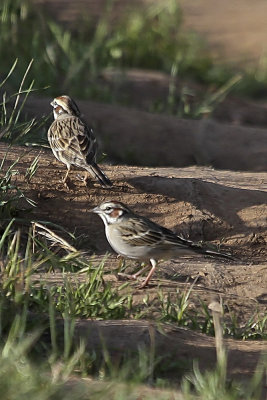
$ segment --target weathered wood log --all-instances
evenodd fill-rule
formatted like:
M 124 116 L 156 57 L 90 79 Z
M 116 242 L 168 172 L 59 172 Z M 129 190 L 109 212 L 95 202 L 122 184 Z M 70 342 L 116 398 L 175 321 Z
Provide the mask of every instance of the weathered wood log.
M 150 113 L 124 107 L 86 101 L 77 101 L 85 118 L 94 126 L 96 135 L 102 144 L 103 149 L 114 162 L 147 166 L 165 166 L 182 167 L 192 165 L 206 165 L 222 169 L 260 171 L 267 171 L 267 133 L 265 129 L 222 124 L 209 120 L 190 120 L 180 119 L 176 117 Z M 50 98 L 31 97 L 27 103 L 24 110 L 30 115 L 39 118 L 43 115 L 51 113 Z

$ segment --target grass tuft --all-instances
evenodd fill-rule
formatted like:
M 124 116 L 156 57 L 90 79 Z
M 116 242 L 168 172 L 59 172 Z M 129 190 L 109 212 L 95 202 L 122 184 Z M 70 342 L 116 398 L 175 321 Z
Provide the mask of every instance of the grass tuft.
M 172 78 L 168 98 L 160 99 L 160 103 L 155 107 L 157 111 L 169 111 L 177 115 L 182 115 L 192 118 L 198 118 L 211 112 L 230 90 L 246 95 L 257 96 L 264 95 L 267 86 L 266 59 L 264 55 L 255 69 L 244 70 L 235 68 L 214 62 L 204 41 L 192 32 L 186 32 L 183 28 L 183 16 L 178 1 L 172 0 L 148 4 L 144 9 L 137 9 L 125 14 L 115 22 L 112 18 L 112 1 L 108 3 L 99 20 L 95 21 L 89 18 L 81 20 L 73 30 L 66 29 L 49 17 L 44 15 L 25 0 L 3 0 L 0 6 L 0 33 L 1 37 L 0 52 L 3 70 L 9 71 L 9 65 L 16 64 L 16 70 L 9 74 L 9 82 L 12 87 L 18 87 L 23 72 L 30 66 L 37 87 L 47 88 L 46 93 L 52 96 L 62 93 L 69 93 L 75 97 L 111 102 L 125 102 L 122 96 L 117 95 L 117 86 L 113 89 L 106 85 L 101 77 L 104 69 L 109 67 L 121 70 L 136 68 L 159 70 L 168 73 Z M 174 91 L 174 82 L 187 78 L 206 85 L 211 85 L 213 90 L 192 106 L 190 99 L 191 95 L 185 86 L 177 97 Z M 20 61 L 14 63 L 14 53 Z M 32 89 L 33 82 L 29 82 L 27 87 Z M 238 78 L 242 73 L 242 79 Z

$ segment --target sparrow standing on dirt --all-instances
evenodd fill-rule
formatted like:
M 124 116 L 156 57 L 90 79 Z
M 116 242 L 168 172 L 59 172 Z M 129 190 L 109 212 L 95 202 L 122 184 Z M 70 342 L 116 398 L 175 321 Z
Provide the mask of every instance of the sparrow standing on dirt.
M 102 219 L 105 225 L 105 231 L 107 239 L 114 251 L 123 256 L 148 263 L 152 266 L 147 276 L 140 287 L 142 288 L 147 285 L 156 267 L 158 260 L 175 258 L 182 255 L 201 254 L 232 259 L 232 256 L 211 250 L 205 248 L 201 245 L 185 239 L 177 235 L 168 229 L 161 226 L 142 216 L 136 214 L 130 210 L 127 206 L 120 202 L 116 201 L 105 201 L 91 211 L 99 215 Z M 135 279 L 146 269 L 150 267 L 146 267 L 134 275 L 129 276 Z
M 102 186 L 106 188 L 112 186 L 112 183 L 102 171 L 96 163 L 97 144 L 92 130 L 82 119 L 77 105 L 69 96 L 63 95 L 54 99 L 51 103 L 55 120 L 51 125 L 48 131 L 48 140 L 53 153 L 57 159 L 65 164 L 67 168 L 67 172 L 62 182 L 66 184 L 71 165 L 78 167 L 83 168 L 99 181 Z M 86 173 L 85 183 L 87 179 L 87 175 Z

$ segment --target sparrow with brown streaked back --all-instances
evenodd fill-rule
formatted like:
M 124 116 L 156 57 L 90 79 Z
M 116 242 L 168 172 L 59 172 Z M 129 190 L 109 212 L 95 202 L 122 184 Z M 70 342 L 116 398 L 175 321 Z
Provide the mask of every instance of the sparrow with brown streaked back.
M 113 186 L 111 182 L 96 163 L 97 143 L 92 130 L 81 117 L 79 109 L 73 99 L 66 95 L 62 95 L 54 99 L 51 103 L 55 120 L 51 125 L 48 131 L 48 140 L 53 153 L 57 159 L 65 164 L 67 168 L 67 172 L 63 180 L 64 184 L 66 184 L 71 165 L 78 167 L 83 168 L 99 181 L 99 183 L 105 188 Z
M 145 287 L 148 283 L 156 267 L 158 260 L 175 258 L 184 255 L 200 254 L 229 259 L 233 259 L 230 255 L 211 250 L 189 240 L 183 238 L 177 235 L 170 230 L 157 224 L 145 217 L 136 214 L 121 202 L 115 201 L 105 201 L 91 211 L 99 215 L 103 221 L 105 226 L 105 231 L 107 239 L 114 251 L 123 256 L 145 262 L 150 262 L 151 268 L 141 287 Z M 136 278 L 141 271 L 132 276 Z

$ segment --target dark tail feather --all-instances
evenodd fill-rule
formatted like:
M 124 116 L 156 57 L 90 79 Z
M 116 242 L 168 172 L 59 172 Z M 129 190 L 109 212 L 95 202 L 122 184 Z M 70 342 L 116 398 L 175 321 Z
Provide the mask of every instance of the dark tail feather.
M 90 169 L 89 171 L 99 182 L 102 186 L 103 187 L 107 188 L 112 186 L 112 183 L 102 171 L 99 166 L 95 163 L 93 163 L 90 165 Z
M 231 255 L 226 253 L 223 253 L 207 249 L 206 248 L 204 254 L 212 256 L 217 257 L 228 259 L 233 261 L 237 259 Z
M 212 250 L 207 248 L 208 247 L 203 246 L 200 244 L 192 243 L 190 247 L 195 251 L 204 255 L 215 257 L 223 258 L 231 260 L 237 260 L 236 258 L 229 254 L 219 252 L 219 251 Z

